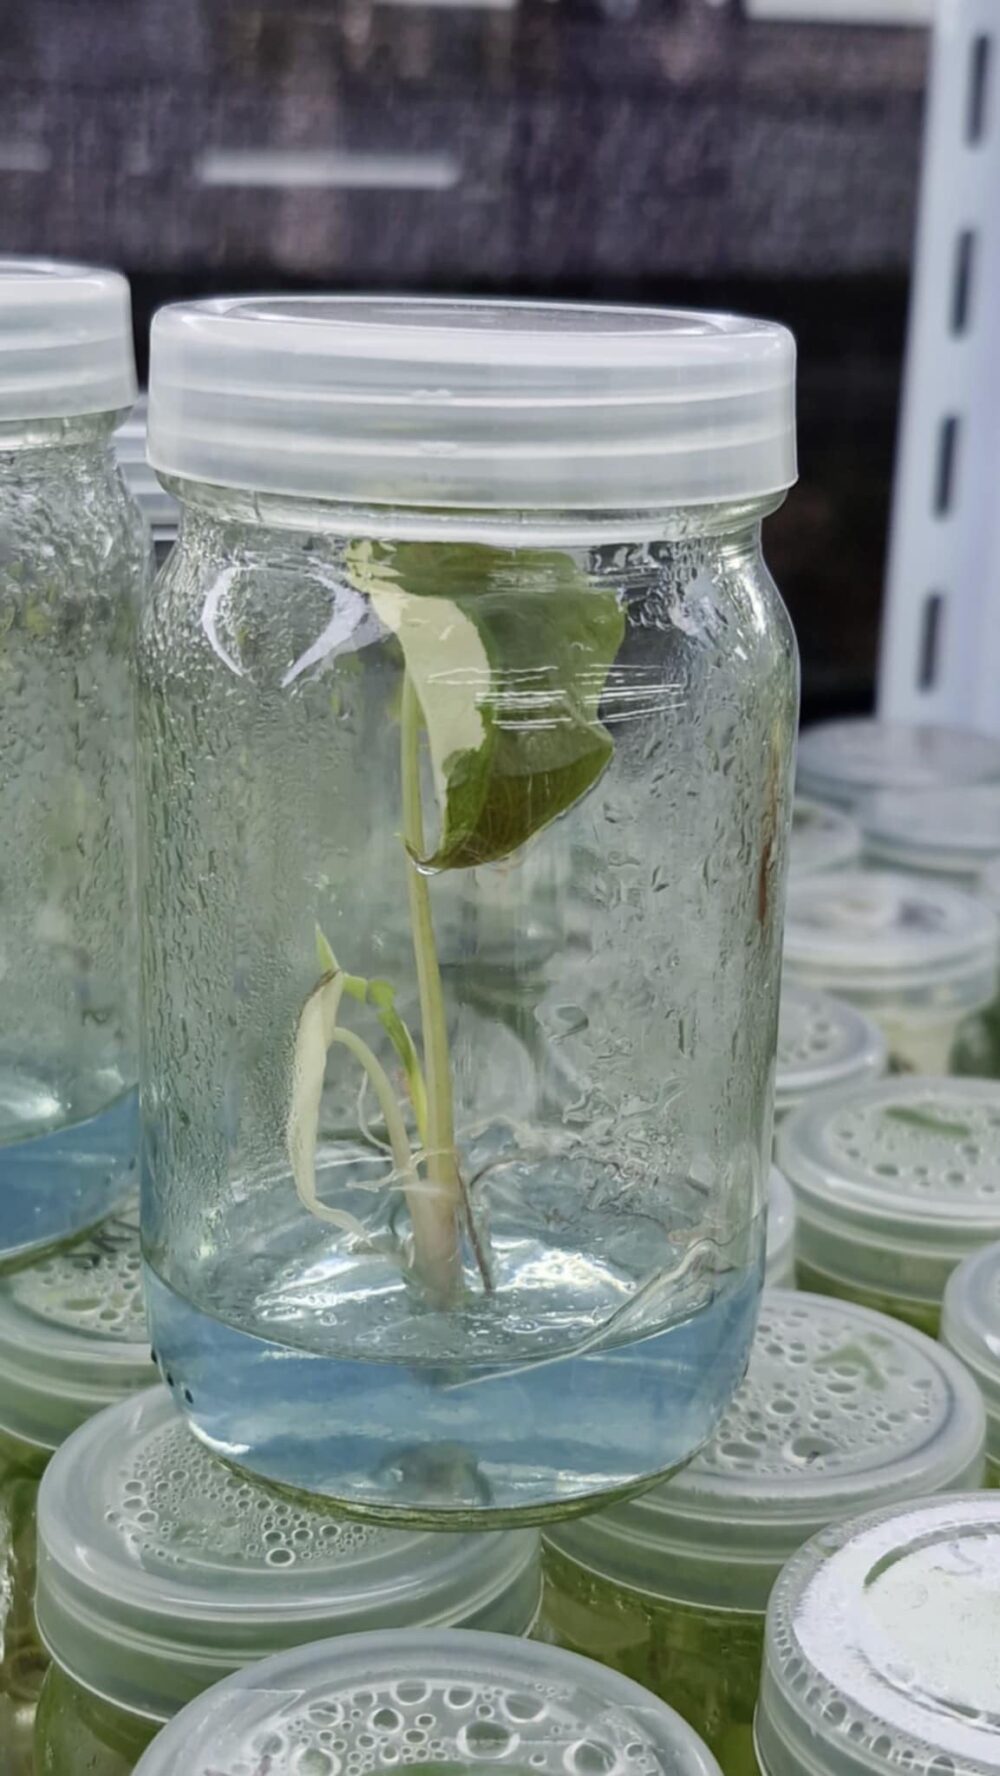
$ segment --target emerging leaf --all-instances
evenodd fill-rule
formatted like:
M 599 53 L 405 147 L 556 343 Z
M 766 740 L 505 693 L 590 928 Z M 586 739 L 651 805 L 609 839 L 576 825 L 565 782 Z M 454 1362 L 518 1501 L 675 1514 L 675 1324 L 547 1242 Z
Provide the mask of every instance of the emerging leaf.
M 478 545 L 382 544 L 365 542 L 348 551 L 354 584 L 367 593 L 380 619 L 397 637 L 423 713 L 441 818 L 437 846 L 418 861 L 428 872 L 471 867 L 503 859 L 578 801 L 596 783 L 613 754 L 613 741 L 599 720 L 600 700 L 624 632 L 624 616 L 614 591 L 594 583 L 565 552 L 531 550 L 505 551 Z

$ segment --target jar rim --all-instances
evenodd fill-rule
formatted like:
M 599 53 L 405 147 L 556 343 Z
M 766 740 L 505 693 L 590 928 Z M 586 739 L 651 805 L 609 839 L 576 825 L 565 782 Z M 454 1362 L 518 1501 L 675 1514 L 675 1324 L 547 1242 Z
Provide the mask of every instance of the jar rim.
M 795 479 L 794 340 L 779 324 L 722 314 L 577 304 L 392 297 L 311 296 L 226 298 L 170 305 L 154 318 L 151 343 L 149 458 L 159 473 L 255 491 L 406 506 L 579 511 L 669 507 L 754 498 L 786 490 Z
M 34 258 L 0 257 L 0 425 L 116 412 L 131 406 L 136 390 L 129 284 L 119 273 L 85 265 Z

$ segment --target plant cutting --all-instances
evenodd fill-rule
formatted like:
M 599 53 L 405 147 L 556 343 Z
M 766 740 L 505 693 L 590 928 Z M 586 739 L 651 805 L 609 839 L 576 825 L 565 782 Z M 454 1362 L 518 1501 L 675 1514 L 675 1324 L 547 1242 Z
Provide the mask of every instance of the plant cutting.
M 347 973 L 321 931 L 317 933 L 318 978 L 301 1008 L 295 1033 L 292 1089 L 286 1140 L 296 1191 L 310 1213 L 364 1243 L 369 1234 L 354 1216 L 321 1200 L 315 1174 L 320 1109 L 329 1053 L 346 1049 L 374 1092 L 393 1169 L 386 1181 L 404 1192 L 413 1235 L 408 1267 L 437 1305 L 453 1304 L 462 1287 L 461 1234 L 468 1240 L 483 1290 L 492 1289 L 489 1260 L 474 1215 L 456 1136 L 447 1018 L 433 919 L 432 882 L 439 874 L 501 863 L 578 802 L 596 785 L 613 755 L 613 741 L 598 715 L 607 677 L 624 635 L 624 615 L 616 592 L 591 580 L 570 555 L 552 551 L 508 551 L 477 545 L 383 544 L 365 541 L 349 546 L 345 565 L 352 584 L 364 593 L 401 654 L 403 678 L 400 711 L 400 850 L 407 877 L 409 919 L 420 1010 L 419 1044 L 399 1014 L 393 983 Z M 394 1051 L 406 1086 L 403 1102 L 375 1050 L 342 1014 L 352 1003 L 374 1013 Z M 437 835 L 428 841 L 424 782 L 433 782 Z

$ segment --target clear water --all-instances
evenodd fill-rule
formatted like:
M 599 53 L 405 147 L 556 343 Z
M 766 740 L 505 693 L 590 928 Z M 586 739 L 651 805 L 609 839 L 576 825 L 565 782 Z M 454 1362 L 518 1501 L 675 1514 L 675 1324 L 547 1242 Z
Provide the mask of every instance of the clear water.
M 326 1496 L 343 1508 L 384 1521 L 458 1527 L 557 1518 L 635 1489 L 685 1462 L 708 1437 L 743 1373 L 754 1329 L 760 1284 L 762 1229 L 743 1247 L 757 1253 L 750 1266 L 698 1269 L 693 1247 L 675 1264 L 652 1265 L 641 1216 L 630 1224 L 631 1256 L 647 1281 L 630 1289 L 623 1253 L 584 1225 L 578 1238 L 543 1236 L 538 1225 L 493 1225 L 494 1293 L 474 1293 L 450 1312 L 419 1311 L 393 1267 L 383 1263 L 377 1288 L 375 1259 L 355 1260 L 330 1241 L 326 1257 L 291 1254 L 283 1266 L 272 1242 L 257 1269 L 251 1244 L 243 1243 L 238 1264 L 221 1261 L 199 1291 L 201 1309 L 147 1269 L 148 1300 L 161 1373 L 197 1431 L 213 1450 L 280 1486 Z
M 0 1061 L 0 1264 L 21 1262 L 94 1226 L 135 1188 L 137 1172 L 138 1098 L 112 1069 L 85 1080 L 48 1076 Z

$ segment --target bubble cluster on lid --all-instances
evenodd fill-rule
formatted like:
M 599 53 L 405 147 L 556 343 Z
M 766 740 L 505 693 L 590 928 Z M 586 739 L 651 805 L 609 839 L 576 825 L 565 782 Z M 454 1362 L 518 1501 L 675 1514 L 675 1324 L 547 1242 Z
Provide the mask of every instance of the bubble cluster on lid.
M 12 1301 L 20 1311 L 58 1329 L 118 1342 L 147 1343 L 148 1333 L 141 1284 L 141 1260 L 137 1222 L 129 1215 L 107 1221 L 83 1243 L 56 1253 L 11 1275 L 6 1286 Z
M 823 1127 L 823 1143 L 829 1157 L 853 1178 L 859 1174 L 888 1197 L 979 1206 L 986 1213 L 995 1208 L 1000 1221 L 1000 1090 L 987 1085 L 981 1095 L 975 1089 L 979 1082 L 956 1083 L 945 1080 L 910 1081 L 902 1089 L 889 1081 L 882 1090 L 851 1098 L 832 1110 Z
M 578 1693 L 569 1687 L 525 1679 L 517 1684 L 450 1681 L 436 1676 L 336 1690 L 304 1707 L 296 1702 L 248 1734 L 244 1752 L 212 1768 L 212 1776 L 261 1776 L 265 1771 L 288 1772 L 288 1776 L 356 1776 L 435 1761 L 476 1769 L 511 1765 L 547 1776 L 662 1776 L 662 1756 L 642 1738 L 637 1716 L 616 1707 L 605 1707 L 593 1734 L 581 1734 Z
M 164 1424 L 137 1445 L 130 1462 L 122 1467 L 115 1500 L 106 1513 L 108 1523 L 122 1535 L 132 1556 L 145 1566 L 183 1566 L 191 1562 L 247 1569 L 269 1568 L 279 1571 L 311 1563 L 330 1563 L 356 1554 L 361 1548 L 378 1540 L 391 1544 L 405 1539 L 398 1533 L 336 1518 L 288 1500 L 237 1474 L 211 1456 L 194 1439 L 181 1421 Z
M 762 1478 L 831 1477 L 888 1466 L 927 1445 L 936 1429 L 945 1425 L 953 1409 L 952 1391 L 945 1375 L 921 1341 L 870 1312 L 814 1296 L 777 1291 L 765 1295 L 748 1373 L 709 1445 L 667 1489 L 687 1492 L 719 1476 Z

